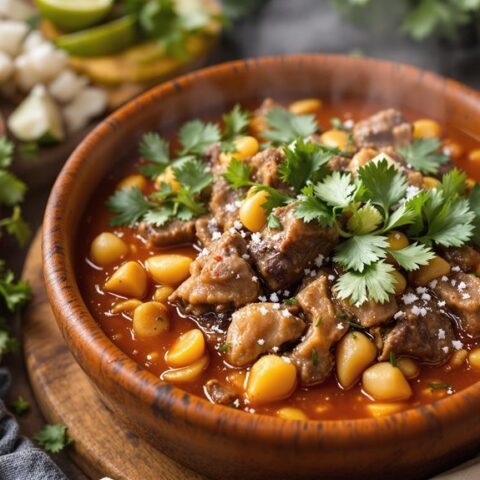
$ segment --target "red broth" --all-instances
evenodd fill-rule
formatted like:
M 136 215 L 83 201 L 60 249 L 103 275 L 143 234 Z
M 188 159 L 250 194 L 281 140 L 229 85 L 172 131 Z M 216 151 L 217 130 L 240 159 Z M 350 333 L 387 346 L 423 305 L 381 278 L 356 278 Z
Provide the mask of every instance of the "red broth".
M 82 294 L 89 309 L 105 333 L 117 346 L 137 363 L 158 376 L 168 369 L 164 357 L 171 344 L 183 333 L 195 327 L 200 328 L 206 336 L 210 362 L 208 367 L 195 382 L 182 384 L 181 388 L 191 393 L 205 398 L 204 383 L 212 378 L 242 386 L 248 374 L 248 369 L 233 368 L 224 361 L 223 354 L 217 350 L 224 342 L 224 335 L 218 332 L 218 321 L 212 313 L 211 319 L 199 321 L 181 314 L 174 306 L 170 305 L 171 329 L 156 339 L 138 339 L 134 334 L 131 315 L 110 313 L 112 306 L 119 302 L 120 298 L 103 290 L 104 284 L 116 267 L 98 269 L 88 259 L 91 242 L 99 234 L 105 231 L 112 231 L 130 245 L 130 252 L 124 260 L 135 260 L 143 263 L 150 256 L 162 252 L 186 254 L 194 258 L 199 251 L 195 245 L 185 245 L 167 249 L 149 250 L 133 228 L 112 228 L 109 224 L 110 214 L 105 205 L 106 199 L 113 193 L 116 183 L 123 177 L 137 170 L 137 159 L 133 158 L 122 170 L 106 179 L 92 199 L 80 224 L 81 240 L 77 246 L 77 275 Z M 333 375 L 322 385 L 296 390 L 292 396 L 285 400 L 252 408 L 247 403 L 238 407 L 252 413 L 275 415 L 279 409 L 286 406 L 300 408 L 310 419 L 349 419 L 369 417 L 372 413 L 368 406 L 374 403 L 362 391 L 361 383 L 346 391 L 342 389 Z M 480 380 L 480 370 L 475 370 L 465 361 L 461 367 L 452 370 L 448 366 L 436 367 L 422 365 L 420 375 L 410 382 L 413 392 L 411 399 L 398 408 L 405 409 L 428 403 L 454 393 L 443 389 L 433 390 L 428 386 L 433 383 L 449 384 L 457 392 Z M 320 127 L 329 128 L 329 120 L 333 117 L 358 120 L 385 107 L 385 105 L 368 105 L 350 100 L 344 103 L 325 104 L 318 116 Z M 443 136 L 461 145 L 465 152 L 457 162 L 458 166 L 466 170 L 471 178 L 480 180 L 480 172 L 475 172 L 468 162 L 466 154 L 472 149 L 480 147 L 480 142 L 451 126 L 443 125 Z M 467 350 L 477 345 L 472 339 L 460 337 Z M 421 117 L 413 112 L 402 112 L 411 121 Z M 156 287 L 152 285 L 147 298 L 151 298 Z

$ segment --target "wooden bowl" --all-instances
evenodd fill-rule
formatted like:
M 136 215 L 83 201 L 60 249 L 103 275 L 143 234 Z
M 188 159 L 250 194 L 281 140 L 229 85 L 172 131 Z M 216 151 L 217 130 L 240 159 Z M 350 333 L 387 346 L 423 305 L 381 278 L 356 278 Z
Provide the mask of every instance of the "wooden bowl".
M 452 396 L 422 407 L 379 418 L 337 421 L 293 421 L 246 413 L 210 403 L 163 382 L 134 362 L 108 339 L 84 304 L 75 278 L 74 257 L 76 245 L 83 240 L 77 226 L 87 203 L 102 179 L 112 168 L 125 151 L 132 151 L 140 134 L 150 129 L 165 128 L 202 114 L 222 111 L 235 102 L 251 102 L 270 95 L 275 98 L 317 96 L 334 100 L 349 96 L 418 112 L 426 116 L 445 120 L 480 138 L 480 95 L 458 83 L 412 67 L 370 59 L 327 55 L 302 55 L 232 62 L 206 69 L 163 84 L 134 100 L 106 119 L 82 142 L 69 159 L 53 188 L 46 212 L 43 234 L 43 257 L 46 283 L 53 310 L 70 350 L 97 388 L 104 402 L 143 437 L 167 454 L 197 471 L 217 479 L 299 479 L 308 478 L 405 479 L 424 478 L 478 452 L 480 445 L 480 382 Z

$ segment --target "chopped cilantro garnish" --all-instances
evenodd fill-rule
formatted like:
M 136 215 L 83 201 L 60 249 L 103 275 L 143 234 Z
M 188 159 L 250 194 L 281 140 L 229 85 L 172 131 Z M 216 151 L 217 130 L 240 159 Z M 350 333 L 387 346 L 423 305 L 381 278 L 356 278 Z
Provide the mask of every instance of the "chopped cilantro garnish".
M 283 228 L 281 223 L 279 219 L 276 215 L 272 214 L 271 213 L 268 217 L 267 226 L 271 229 L 281 230 Z
M 8 311 L 14 312 L 24 306 L 29 299 L 31 294 L 30 288 L 26 282 L 22 281 L 16 282 L 13 272 L 5 269 L 4 262 L 0 259 L 0 298 L 4 303 Z M 1 324 L 0 328 L 2 328 Z
M 230 113 L 223 115 L 223 121 L 225 125 L 225 129 L 222 136 L 222 141 L 227 142 L 232 141 L 240 135 L 244 134 L 245 130 L 249 123 L 250 117 L 250 112 L 242 110 L 240 106 L 237 103 L 233 108 Z
M 422 244 L 414 243 L 400 250 L 388 250 L 390 255 L 392 256 L 401 267 L 407 271 L 417 270 L 422 265 L 427 265 L 431 259 L 435 256 L 434 252 L 428 247 Z
M 318 364 L 318 352 L 316 348 L 314 347 L 311 352 L 311 358 L 312 364 L 315 368 Z
M 353 200 L 357 187 L 352 183 L 352 179 L 350 173 L 343 173 L 335 171 L 315 186 L 314 191 L 317 197 L 333 207 L 337 207 L 344 208 L 349 206 Z
M 219 126 L 213 123 L 205 123 L 199 120 L 193 120 L 183 125 L 179 132 L 179 137 L 182 147 L 180 154 L 182 156 L 193 154 L 199 155 L 203 155 L 208 147 L 215 143 L 219 142 L 221 138 Z
M 16 414 L 21 415 L 30 409 L 30 405 L 28 401 L 26 400 L 21 396 L 18 397 L 12 402 L 10 406 L 11 408 Z
M 144 217 L 148 211 L 155 207 L 154 203 L 145 199 L 145 198 L 139 189 L 135 187 L 135 188 L 117 190 L 107 201 L 107 206 L 111 212 L 117 214 L 109 220 L 112 226 L 127 225 L 132 225 Z
M 227 171 L 223 174 L 224 178 L 228 181 L 233 189 L 238 189 L 243 187 L 247 187 L 253 185 L 250 179 L 251 169 L 250 165 L 246 162 L 233 158 L 230 162 L 228 166 Z
M 284 299 L 282 303 L 286 305 L 294 305 L 298 303 L 296 297 L 290 297 L 292 298 Z
M 348 270 L 354 270 L 362 273 L 366 267 L 373 264 L 386 256 L 386 249 L 388 246 L 388 242 L 385 236 L 366 234 L 351 237 L 337 246 L 334 260 Z
M 389 355 L 389 359 L 390 363 L 393 367 L 397 367 L 397 361 L 395 353 L 392 351 L 390 351 Z
M 229 343 L 225 343 L 218 347 L 217 351 L 221 353 L 225 353 L 230 347 L 230 345 Z
M 443 389 L 448 390 L 452 389 L 452 387 L 450 384 L 446 383 L 431 383 L 427 386 L 433 391 L 435 390 L 439 390 Z
M 53 425 L 45 425 L 34 437 L 37 443 L 48 452 L 53 453 L 58 453 L 64 449 L 64 448 L 73 443 L 73 439 L 68 435 L 66 426 L 62 424 L 57 424 Z
M 405 158 L 406 163 L 410 165 L 415 169 L 425 174 L 434 174 L 438 173 L 439 167 L 449 161 L 449 157 L 445 154 L 439 151 L 442 142 L 435 138 L 421 138 L 413 141 L 409 146 L 398 148 L 399 151 Z
M 360 323 L 350 320 L 348 322 L 349 327 L 355 330 L 364 330 L 364 328 Z
M 333 128 L 338 130 L 349 131 L 349 128 L 347 128 L 340 118 L 336 117 L 334 117 L 330 119 L 330 123 Z
M 162 173 L 170 163 L 170 148 L 169 143 L 154 132 L 148 132 L 143 137 L 139 149 L 140 155 L 146 160 L 153 163 L 141 166 L 140 171 L 147 176 L 153 178 Z
M 318 125 L 314 115 L 295 115 L 283 108 L 278 107 L 273 109 L 266 114 L 266 118 L 269 130 L 263 133 L 263 136 L 271 141 L 276 145 L 287 144 L 293 141 L 299 137 L 305 138 L 315 133 L 318 129 Z

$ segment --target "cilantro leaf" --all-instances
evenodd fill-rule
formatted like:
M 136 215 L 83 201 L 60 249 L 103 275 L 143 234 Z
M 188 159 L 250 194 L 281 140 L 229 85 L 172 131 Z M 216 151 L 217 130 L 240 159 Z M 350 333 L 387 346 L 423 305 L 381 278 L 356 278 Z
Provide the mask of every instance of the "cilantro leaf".
M 386 232 L 390 230 L 398 228 L 401 226 L 407 225 L 412 223 L 415 221 L 417 214 L 407 201 L 393 211 L 388 220 L 382 231 Z M 418 215 L 420 215 L 419 211 Z
M 236 189 L 249 186 L 253 185 L 250 179 L 251 169 L 250 165 L 246 162 L 232 158 L 227 168 L 227 172 L 222 175 L 230 184 L 233 189 Z
M 388 248 L 388 242 L 386 237 L 372 234 L 354 236 L 338 245 L 335 250 L 334 261 L 338 263 L 345 268 L 349 270 L 354 270 L 362 273 L 366 267 L 386 256 L 386 248 Z
M 318 125 L 314 115 L 295 115 L 285 109 L 280 107 L 275 107 L 266 114 L 267 123 L 269 130 L 263 133 L 264 137 L 270 140 L 276 145 L 289 143 L 300 137 L 305 138 L 315 133 L 318 129 Z
M 325 150 L 319 145 L 312 142 L 306 142 L 299 136 L 292 145 L 284 147 L 284 152 L 286 157 L 285 161 L 281 163 L 278 170 L 282 181 L 291 185 L 298 193 L 307 183 L 307 181 L 314 182 L 322 180 L 330 171 L 328 164 L 333 155 L 331 152 Z
M 393 165 L 388 160 L 388 156 L 384 154 L 380 154 L 377 161 L 374 159 L 358 170 L 358 174 L 364 186 L 366 197 L 370 199 L 373 204 L 381 207 L 385 213 L 405 195 L 407 188 L 407 184 L 405 176 Z
M 359 209 L 355 211 L 348 221 L 347 225 L 349 230 L 358 235 L 369 233 L 373 231 L 381 224 L 383 220 L 383 216 L 381 214 L 372 204 L 368 202 Z
M 449 162 L 449 156 L 439 151 L 441 144 L 440 140 L 433 138 L 421 138 L 412 142 L 409 146 L 397 148 L 398 150 L 405 158 L 406 163 L 410 165 L 415 169 L 425 174 L 437 174 L 440 166 Z
M 179 134 L 179 138 L 183 148 L 180 152 L 181 156 L 192 154 L 203 155 L 208 147 L 215 143 L 219 142 L 221 138 L 219 127 L 213 123 L 205 123 L 199 120 L 194 120 L 184 124 L 180 130 Z
M 144 215 L 143 220 L 147 223 L 160 227 L 167 223 L 174 214 L 174 210 L 173 205 L 163 205 L 158 208 L 150 210 Z
M 12 206 L 22 201 L 24 197 L 26 190 L 26 185 L 10 172 L 0 170 L 0 205 L 2 204 Z
M 5 355 L 12 352 L 16 352 L 18 349 L 18 340 L 12 336 L 10 332 L 6 330 L 0 330 L 0 359 Z
M 64 449 L 64 448 L 73 443 L 73 439 L 68 436 L 67 427 L 62 424 L 55 424 L 53 425 L 46 425 L 38 432 L 34 436 L 35 441 L 48 452 L 53 453 L 58 453 Z
M 21 415 L 30 409 L 30 403 L 21 396 L 20 396 L 11 403 L 11 408 L 16 414 Z
M 156 206 L 156 204 L 147 200 L 137 187 L 129 189 L 122 189 L 115 192 L 107 201 L 107 207 L 111 212 L 117 214 L 110 219 L 110 225 L 115 226 L 128 225 L 130 226 L 141 220 L 142 218 L 148 211 Z
M 445 198 L 455 197 L 464 193 L 467 187 L 466 182 L 467 177 L 466 173 L 461 171 L 456 168 L 450 169 L 450 171 L 443 175 L 442 179 L 438 187 L 441 188 L 444 194 Z
M 314 191 L 317 196 L 331 206 L 345 208 L 349 206 L 352 201 L 357 188 L 352 182 L 352 176 L 348 173 L 343 173 L 336 171 L 330 175 L 323 179 L 323 181 L 314 186 Z
M 23 281 L 15 282 L 15 278 L 13 272 L 4 269 L 4 261 L 0 261 L 0 297 L 4 302 L 7 308 L 10 312 L 14 312 L 23 306 L 30 299 L 31 293 L 29 285 Z
M 145 175 L 151 178 L 153 178 L 161 174 L 170 163 L 170 148 L 169 143 L 158 135 L 158 133 L 152 132 L 148 132 L 143 137 L 140 144 L 139 151 L 140 155 L 146 160 L 154 163 L 151 164 L 140 166 L 140 171 Z
M 469 196 L 469 200 L 470 206 L 475 215 L 473 222 L 475 228 L 473 238 L 473 242 L 478 246 L 480 246 L 480 184 L 476 183 Z
M 210 171 L 206 165 L 200 161 L 194 158 L 188 158 L 188 159 L 178 164 L 174 164 L 172 168 L 175 174 L 176 180 L 185 188 L 189 189 L 193 194 L 201 192 L 205 188 L 213 182 L 213 177 Z
M 222 119 L 225 125 L 225 129 L 222 137 L 224 141 L 229 141 L 233 140 L 244 133 L 247 126 L 248 126 L 250 119 L 250 112 L 241 109 L 240 105 L 236 104 L 230 112 L 230 113 L 223 115 Z
M 332 117 L 330 120 L 330 123 L 331 125 L 334 129 L 346 131 L 350 131 L 350 129 L 349 128 L 345 126 L 345 124 L 340 118 L 336 117 Z
M 0 136 L 0 168 L 3 169 L 10 167 L 12 161 L 14 149 L 13 143 L 8 140 L 6 136 Z
M 395 278 L 392 274 L 395 270 L 393 266 L 388 264 L 383 261 L 379 261 L 365 268 L 363 272 L 350 271 L 341 275 L 336 283 L 334 288 L 337 295 L 340 299 L 348 299 L 353 304 L 361 304 L 370 299 L 378 303 L 385 303 L 395 291 Z
M 27 242 L 31 235 L 31 230 L 27 223 L 23 219 L 21 213 L 21 209 L 19 206 L 15 206 L 12 213 L 11 217 L 5 218 L 0 221 L 0 228 L 4 227 L 9 234 L 15 236 L 18 243 L 22 246 Z
M 304 222 L 309 223 L 313 221 L 318 221 L 322 226 L 327 227 L 332 226 L 334 221 L 334 215 L 330 208 L 323 202 L 313 195 L 313 187 L 310 186 L 303 190 L 304 194 L 299 197 L 299 201 L 295 211 L 296 216 L 304 221 Z
M 174 200 L 177 204 L 184 207 L 183 209 L 179 209 L 177 215 L 181 220 L 191 220 L 195 216 L 199 216 L 206 212 L 206 208 L 204 204 L 196 199 L 194 195 L 193 191 L 186 188 L 181 188 L 177 193 Z
M 274 229 L 281 230 L 283 227 L 278 217 L 272 213 L 268 216 L 267 223 L 267 225 L 269 229 Z
M 272 187 L 265 185 L 259 184 L 255 184 L 254 188 L 255 193 L 260 191 L 264 191 L 268 193 L 268 196 L 265 202 L 261 206 L 266 210 L 267 216 L 276 208 L 287 204 L 292 201 L 292 198 L 278 190 Z
M 429 262 L 435 255 L 431 248 L 421 244 L 413 243 L 402 249 L 398 250 L 389 250 L 390 255 L 394 258 L 401 267 L 407 271 L 417 270 L 422 265 L 427 265 Z

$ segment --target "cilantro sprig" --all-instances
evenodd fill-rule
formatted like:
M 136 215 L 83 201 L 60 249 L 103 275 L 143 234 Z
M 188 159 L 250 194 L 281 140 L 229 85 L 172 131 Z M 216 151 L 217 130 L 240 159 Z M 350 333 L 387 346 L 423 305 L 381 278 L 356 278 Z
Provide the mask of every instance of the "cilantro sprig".
M 66 426 L 62 424 L 54 424 L 52 425 L 46 425 L 38 432 L 34 435 L 34 439 L 40 447 L 44 448 L 47 452 L 54 453 L 58 453 L 75 441 L 68 435 Z
M 436 138 L 421 138 L 414 141 L 409 145 L 405 147 L 398 148 L 398 151 L 405 157 L 405 161 L 415 169 L 427 175 L 437 174 L 440 166 L 449 162 L 449 157 L 439 150 L 441 146 L 441 142 Z
M 286 109 L 279 107 L 275 107 L 266 114 L 266 118 L 269 131 L 263 132 L 264 137 L 271 141 L 275 145 L 287 144 L 296 140 L 298 137 L 305 138 L 315 133 L 318 129 L 318 125 L 314 115 L 297 115 L 293 114 Z

